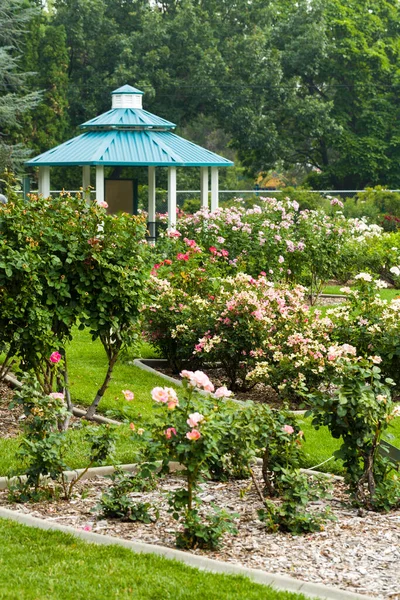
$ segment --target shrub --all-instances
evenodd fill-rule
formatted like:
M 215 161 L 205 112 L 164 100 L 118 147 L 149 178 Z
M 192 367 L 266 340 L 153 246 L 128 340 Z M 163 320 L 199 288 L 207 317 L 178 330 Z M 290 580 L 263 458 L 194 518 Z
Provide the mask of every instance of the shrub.
M 161 472 L 169 472 L 169 462 L 177 462 L 184 467 L 182 474 L 186 481 L 186 486 L 177 490 L 171 495 L 170 502 L 171 511 L 174 518 L 181 521 L 184 527 L 183 533 L 177 535 L 177 543 L 186 547 L 195 547 L 199 545 L 203 547 L 214 547 L 231 519 L 225 514 L 216 513 L 205 517 L 199 513 L 200 499 L 196 494 L 200 481 L 209 474 L 209 462 L 216 459 L 220 454 L 219 445 L 223 438 L 229 434 L 228 426 L 229 422 L 224 419 L 225 407 L 221 400 L 230 395 L 229 391 L 224 388 L 217 390 L 214 397 L 202 398 L 201 406 L 202 414 L 196 410 L 199 406 L 195 393 L 200 389 L 210 392 L 214 391 L 214 387 L 205 374 L 199 371 L 183 371 L 184 394 L 180 399 L 172 388 L 153 388 L 152 395 L 159 409 L 155 417 L 152 432 L 148 433 L 149 441 L 145 454 L 145 460 L 162 459 Z
M 280 477 L 281 499 L 279 503 L 265 500 L 265 508 L 258 510 L 258 515 L 261 521 L 265 523 L 268 530 L 272 532 L 280 531 L 296 535 L 304 533 L 310 533 L 322 530 L 326 520 L 332 519 L 329 508 L 319 511 L 307 509 L 310 502 L 315 502 L 328 495 L 329 489 L 326 480 L 310 478 L 296 470 L 285 469 L 281 473 Z
M 342 446 L 334 454 L 342 459 L 346 472 L 346 478 L 356 501 L 370 509 L 388 509 L 400 505 L 400 497 L 395 495 L 399 489 L 399 481 L 392 473 L 392 467 L 388 460 L 379 453 L 379 448 L 382 437 L 396 413 L 395 407 L 391 397 L 390 386 L 394 383 L 389 379 L 382 381 L 380 368 L 375 364 L 377 360 L 358 359 L 348 360 L 339 359 L 343 367 L 331 380 L 331 390 L 316 390 L 312 395 L 312 407 L 309 412 L 313 417 L 313 424 L 317 429 L 321 426 L 327 426 L 334 438 L 342 439 Z M 382 494 L 386 492 L 386 503 L 382 502 Z
M 96 203 L 87 204 L 79 195 L 45 199 L 32 196 L 28 204 L 19 199 L 8 203 L 0 212 L 0 247 L 2 258 L 0 262 L 0 347 L 6 348 L 6 361 L 0 376 L 4 376 L 15 356 L 20 358 L 22 370 L 33 370 L 45 394 L 51 393 L 55 385 L 59 392 L 66 386 L 61 368 L 58 373 L 58 382 L 54 380 L 48 358 L 55 348 L 63 357 L 63 369 L 66 374 L 65 345 L 71 339 L 73 326 L 88 327 L 94 340 L 100 338 L 107 354 L 109 365 L 105 380 L 87 414 L 92 416 L 108 384 L 113 367 L 124 344 L 129 340 L 138 317 L 142 291 L 147 274 L 145 234 L 146 225 L 143 219 L 125 214 L 120 216 L 107 215 L 103 207 Z
M 25 378 L 23 388 L 15 393 L 15 398 L 14 402 L 22 406 L 26 418 L 24 422 L 24 434 L 21 440 L 18 454 L 22 460 L 25 467 L 24 474 L 27 478 L 12 489 L 12 499 L 19 501 L 25 501 L 29 499 L 38 500 L 44 492 L 47 496 L 51 493 L 47 485 L 50 478 L 56 485 L 56 493 L 62 490 L 65 499 L 69 500 L 78 481 L 82 479 L 89 468 L 95 464 L 101 464 L 113 454 L 115 446 L 115 434 L 113 429 L 108 426 L 96 427 L 87 427 L 85 433 L 90 446 L 88 454 L 88 464 L 78 477 L 68 482 L 64 474 L 68 467 L 65 461 L 67 446 L 66 432 L 61 428 L 67 414 L 63 394 L 54 392 L 44 396 L 40 387 L 36 381 Z
M 384 377 L 391 377 L 398 387 L 400 383 L 400 299 L 395 299 L 390 302 L 381 299 L 378 292 L 382 287 L 386 287 L 385 283 L 379 280 L 375 280 L 369 273 L 361 273 L 356 276 L 356 284 L 354 288 L 341 288 L 347 294 L 347 302 L 334 309 L 329 309 L 328 314 L 334 323 L 334 328 L 332 334 L 333 339 L 340 343 L 347 341 L 356 346 L 358 355 L 366 358 L 376 356 Z

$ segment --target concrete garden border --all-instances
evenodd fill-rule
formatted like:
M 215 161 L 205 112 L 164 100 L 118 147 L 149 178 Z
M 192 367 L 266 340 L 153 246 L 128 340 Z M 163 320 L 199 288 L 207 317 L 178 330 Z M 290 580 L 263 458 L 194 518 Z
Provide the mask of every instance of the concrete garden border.
M 201 556 L 188 553 L 163 546 L 149 544 L 141 542 L 136 542 L 107 535 L 103 535 L 52 522 L 5 508 L 0 508 L 0 518 L 15 521 L 27 526 L 45 530 L 60 531 L 74 536 L 86 542 L 102 545 L 116 545 L 124 547 L 135 553 L 160 555 L 168 559 L 177 561 L 198 569 L 210 572 L 244 576 L 257 583 L 271 587 L 277 590 L 301 593 L 311 598 L 317 598 L 321 600 L 374 600 L 374 598 L 320 584 L 302 581 L 288 576 L 279 575 L 245 567 Z

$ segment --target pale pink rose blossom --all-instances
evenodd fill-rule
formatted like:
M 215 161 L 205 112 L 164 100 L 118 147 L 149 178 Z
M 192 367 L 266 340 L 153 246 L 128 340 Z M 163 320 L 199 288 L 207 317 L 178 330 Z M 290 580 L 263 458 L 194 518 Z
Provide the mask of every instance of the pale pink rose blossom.
M 195 428 L 204 420 L 204 416 L 198 412 L 194 412 L 196 413 L 189 414 L 189 418 L 187 419 L 187 423 L 190 427 Z
M 98 206 L 101 208 L 107 209 L 108 207 L 108 203 L 104 201 L 97 201 Z
M 128 390 L 122 390 L 122 392 L 125 398 L 125 400 L 130 401 L 132 401 L 134 398 L 134 393 L 132 391 Z
M 60 400 L 64 400 L 64 394 L 59 392 L 53 392 L 49 394 L 49 397 L 53 399 Z
M 186 438 L 192 441 L 194 441 L 198 440 L 201 436 L 200 432 L 198 430 L 194 429 L 192 429 L 192 431 L 186 433 Z
M 169 399 L 168 393 L 165 388 L 158 387 L 154 387 L 151 393 L 152 398 L 155 402 L 162 403 L 167 403 Z
M 223 398 L 227 398 L 231 396 L 232 395 L 232 391 L 228 390 L 229 389 L 225 386 L 221 386 L 223 387 L 219 387 L 215 392 L 215 397 L 219 399 Z
M 282 427 L 282 431 L 290 435 L 290 434 L 294 433 L 294 428 L 291 426 L 287 424 Z
M 380 364 L 382 362 L 382 358 L 379 356 L 372 356 L 371 359 L 374 364 Z

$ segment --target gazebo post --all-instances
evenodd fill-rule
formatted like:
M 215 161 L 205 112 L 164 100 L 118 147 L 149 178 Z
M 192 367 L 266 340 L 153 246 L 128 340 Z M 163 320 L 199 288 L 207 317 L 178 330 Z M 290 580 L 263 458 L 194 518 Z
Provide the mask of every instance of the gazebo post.
M 211 167 L 211 211 L 215 211 L 219 205 L 219 178 L 218 167 Z
M 200 186 L 201 208 L 208 208 L 209 181 L 208 171 L 208 167 L 200 167 Z
M 156 181 L 155 166 L 149 166 L 148 169 L 148 226 L 150 241 L 150 243 L 154 243 L 156 236 Z
M 103 202 L 104 200 L 104 166 L 102 165 L 96 165 L 96 198 L 97 202 Z
M 90 201 L 90 192 L 88 189 L 91 183 L 90 165 L 84 165 L 82 168 L 82 181 L 83 195 L 87 203 Z
M 176 167 L 169 167 L 168 170 L 168 228 L 174 229 L 176 225 L 176 207 L 177 203 L 176 184 Z
M 39 166 L 38 181 L 38 193 L 44 197 L 44 198 L 48 198 L 50 195 L 50 166 Z

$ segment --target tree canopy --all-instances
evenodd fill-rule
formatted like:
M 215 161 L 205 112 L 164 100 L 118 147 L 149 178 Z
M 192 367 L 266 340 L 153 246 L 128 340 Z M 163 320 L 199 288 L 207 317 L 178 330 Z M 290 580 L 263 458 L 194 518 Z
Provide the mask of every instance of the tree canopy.
M 76 133 L 76 125 L 110 108 L 110 91 L 127 82 L 145 91 L 145 105 L 147 109 L 179 124 L 183 131 L 192 131 L 195 142 L 201 119 L 224 131 L 230 147 L 251 174 L 278 166 L 285 169 L 302 167 L 308 174 L 308 183 L 317 188 L 357 188 L 381 184 L 399 188 L 400 116 L 399 96 L 400 6 L 397 0 L 256 0 L 167 0 L 155 3 L 148 0 L 51 0 L 36 18 L 28 36 L 19 22 L 11 43 L 0 36 L 0 85 L 11 94 L 15 88 L 11 76 L 29 81 L 31 94 L 43 88 L 44 98 L 25 122 L 23 141 L 35 151 L 42 151 Z M 37 3 L 33 0 L 0 0 L 0 6 L 9 6 L 5 17 L 33 10 Z M 4 141 L 9 139 L 11 123 L 20 122 L 19 111 L 14 112 L 14 120 L 3 115 L 9 104 L 3 95 L 0 101 L 0 123 Z M 24 109 L 30 97 L 19 93 L 17 97 Z M 37 72 L 37 77 L 25 78 L 23 69 Z M 26 44 L 18 49 L 15 39 Z M 15 131 L 10 140 L 19 141 Z

